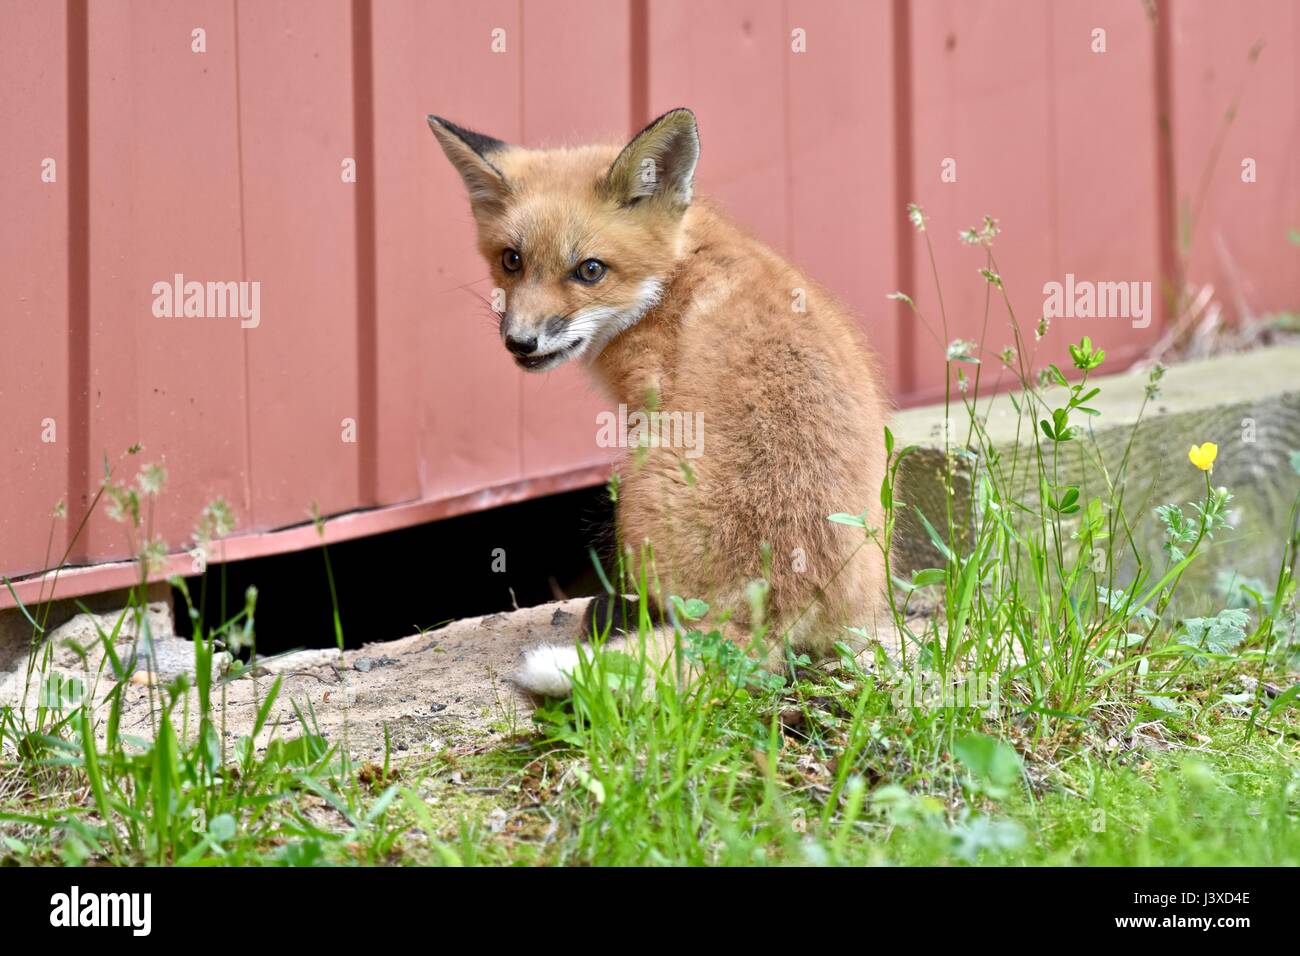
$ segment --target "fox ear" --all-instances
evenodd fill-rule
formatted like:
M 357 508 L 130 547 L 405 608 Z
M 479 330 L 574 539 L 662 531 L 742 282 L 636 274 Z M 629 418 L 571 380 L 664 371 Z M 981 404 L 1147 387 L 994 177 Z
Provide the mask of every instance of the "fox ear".
M 448 158 L 462 176 L 466 186 L 472 206 L 476 207 L 501 203 L 507 188 L 504 176 L 490 160 L 492 153 L 510 148 L 507 143 L 458 126 L 438 116 L 428 115 L 428 123 Z
M 604 182 L 606 193 L 621 205 L 630 205 L 642 199 L 655 199 L 683 209 L 690 204 L 693 194 L 694 176 L 699 154 L 698 130 L 695 116 L 689 109 L 679 108 L 666 113 L 653 121 L 624 148 L 609 169 Z

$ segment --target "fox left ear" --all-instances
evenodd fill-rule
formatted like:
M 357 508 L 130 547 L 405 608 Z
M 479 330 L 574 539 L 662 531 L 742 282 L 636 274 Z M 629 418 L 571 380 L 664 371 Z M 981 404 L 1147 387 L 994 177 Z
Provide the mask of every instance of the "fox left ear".
M 657 199 L 683 209 L 690 204 L 693 196 L 694 175 L 699 155 L 698 129 L 694 113 L 688 109 L 680 108 L 664 114 L 653 121 L 624 148 L 611 166 L 604 181 L 604 188 L 609 196 L 622 205 L 630 205 L 642 199 Z
M 510 148 L 504 142 L 459 126 L 438 116 L 428 115 L 427 121 L 447 156 L 464 180 L 472 205 L 475 209 L 500 203 L 508 190 L 505 177 L 489 158 L 496 152 Z

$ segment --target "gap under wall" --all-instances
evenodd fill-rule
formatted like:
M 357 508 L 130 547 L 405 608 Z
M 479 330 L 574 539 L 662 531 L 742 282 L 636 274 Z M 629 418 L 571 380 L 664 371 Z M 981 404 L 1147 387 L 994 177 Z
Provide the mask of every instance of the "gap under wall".
M 613 510 L 604 487 L 559 494 L 377 535 L 331 544 L 328 553 L 336 587 L 345 647 L 355 648 L 369 642 L 399 638 L 458 619 L 536 605 L 561 598 L 595 594 L 601 588 L 588 551 L 593 548 L 605 560 L 612 551 Z M 214 627 L 243 609 L 247 587 L 257 587 L 255 630 L 258 654 L 271 654 L 298 648 L 335 647 L 332 602 L 321 548 L 211 566 L 206 575 L 185 579 L 193 601 L 203 607 L 205 627 Z M 177 635 L 189 637 L 193 632 L 181 594 L 174 594 Z

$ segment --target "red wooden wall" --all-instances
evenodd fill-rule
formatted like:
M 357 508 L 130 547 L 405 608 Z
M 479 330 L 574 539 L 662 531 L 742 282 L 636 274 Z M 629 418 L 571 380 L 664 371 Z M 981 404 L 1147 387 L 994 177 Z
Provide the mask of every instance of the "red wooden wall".
M 1288 0 L 1239 0 L 1233 3 L 1135 2 L 978 0 L 382 0 L 0 0 L 0 573 L 16 578 L 24 601 L 41 594 L 37 573 L 69 543 L 109 461 L 136 442 L 170 474 L 153 526 L 177 554 L 165 572 L 190 568 L 183 550 L 202 505 L 224 495 L 240 522 L 227 559 L 299 548 L 319 540 L 305 521 L 314 503 L 336 540 L 603 480 L 612 454 L 594 444 L 600 399 L 575 367 L 527 378 L 505 359 L 483 301 L 488 289 L 461 186 L 423 122 L 432 111 L 526 146 L 625 137 L 663 109 L 689 104 L 699 115 L 703 148 L 698 188 L 846 300 L 870 332 L 900 404 L 930 400 L 943 392 L 942 347 L 886 294 L 902 288 L 937 321 L 926 250 L 902 214 L 912 199 L 927 209 L 952 337 L 980 340 L 985 292 L 982 251 L 957 243 L 957 231 L 992 213 L 1003 226 L 995 251 L 1022 323 L 1037 322 L 1046 280 L 1151 281 L 1156 290 L 1177 265 L 1178 208 L 1196 193 L 1217 148 L 1190 258 L 1191 276 L 1260 311 L 1300 304 L 1300 271 L 1286 230 L 1300 227 L 1300 6 Z M 260 281 L 262 323 L 152 316 L 153 284 L 179 273 L 198 281 Z M 134 576 L 123 528 L 98 514 L 73 545 L 60 595 L 120 586 Z M 1066 341 L 1089 333 L 1122 363 L 1150 348 L 1162 329 L 1162 314 L 1145 330 L 1121 320 L 1056 320 L 1040 357 L 1057 359 Z M 986 344 L 995 352 L 1011 340 L 997 311 Z M 1257 182 L 1241 181 L 1244 157 L 1256 160 Z M 1096 28 L 1106 30 L 1106 53 L 1092 52 Z M 50 511 L 64 499 L 69 518 L 52 524 Z M 955 161 L 956 182 L 941 181 L 944 160 Z M 343 441 L 344 419 L 356 422 L 356 442 Z M 1241 104 L 1223 136 L 1223 117 L 1234 99 Z M 206 52 L 192 50 L 194 30 L 205 31 Z M 344 161 L 356 161 L 355 183 L 342 178 Z

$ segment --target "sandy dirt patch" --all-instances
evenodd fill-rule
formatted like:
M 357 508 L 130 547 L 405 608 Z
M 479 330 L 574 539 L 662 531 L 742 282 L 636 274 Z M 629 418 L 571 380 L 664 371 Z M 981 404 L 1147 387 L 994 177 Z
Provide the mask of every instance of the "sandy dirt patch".
M 528 729 L 535 701 L 509 680 L 526 648 L 542 642 L 573 644 L 587 599 L 583 598 L 454 622 L 444 628 L 347 651 L 309 650 L 273 658 L 243 677 L 226 681 L 223 708 L 227 735 L 233 739 L 251 730 L 258 706 L 278 677 L 283 683 L 269 723 L 281 736 L 294 737 L 302 733 L 293 704 L 306 713 L 309 703 L 323 735 L 332 742 L 343 742 L 359 760 L 382 756 L 386 726 L 395 757 L 433 751 L 475 739 L 487 740 Z M 114 685 L 109 668 L 102 668 L 93 617 L 108 632 L 117 616 L 81 614 L 52 633 L 53 656 L 48 666 L 27 678 L 25 666 L 0 676 L 0 704 L 20 704 L 26 685 L 27 707 L 33 707 L 40 694 L 53 701 L 61 694 L 72 703 L 78 693 L 93 693 L 99 714 L 107 714 L 106 694 Z M 158 679 L 164 682 L 193 667 L 192 644 L 173 635 L 165 605 L 150 605 L 150 620 L 157 650 Z M 151 726 L 150 705 L 157 706 L 142 664 L 124 687 L 123 733 L 148 738 Z M 124 626 L 115 644 L 124 658 L 137 643 L 133 626 Z

